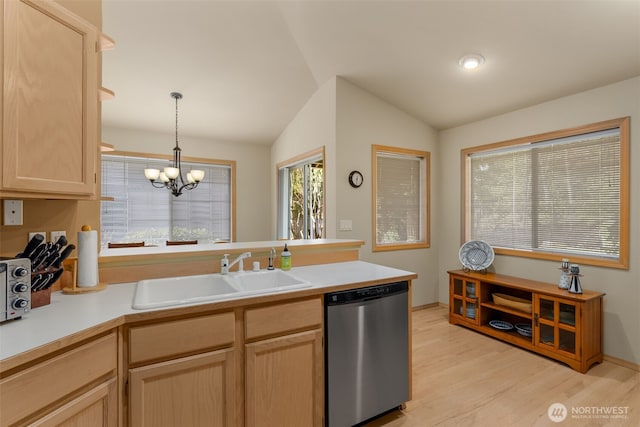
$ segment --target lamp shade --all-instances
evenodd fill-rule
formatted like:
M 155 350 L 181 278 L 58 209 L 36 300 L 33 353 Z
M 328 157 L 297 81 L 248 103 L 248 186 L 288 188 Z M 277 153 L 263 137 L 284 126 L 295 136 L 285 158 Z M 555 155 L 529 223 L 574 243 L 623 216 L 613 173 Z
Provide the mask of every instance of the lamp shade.
M 176 179 L 179 175 L 180 171 L 179 168 L 175 167 L 165 167 L 164 170 L 165 175 L 170 179 Z
M 201 170 L 194 169 L 190 171 L 190 173 L 192 177 L 195 182 L 200 182 L 204 178 L 205 172 L 202 170 Z
M 146 178 L 152 181 L 157 180 L 160 175 L 160 171 L 157 169 L 149 168 L 147 168 L 143 170 Z

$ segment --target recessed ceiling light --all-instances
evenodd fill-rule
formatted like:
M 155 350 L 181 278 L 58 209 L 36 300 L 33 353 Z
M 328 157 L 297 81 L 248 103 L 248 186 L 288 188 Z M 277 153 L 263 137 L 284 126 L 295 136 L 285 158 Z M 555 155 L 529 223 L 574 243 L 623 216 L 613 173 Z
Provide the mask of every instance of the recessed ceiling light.
M 480 66 L 485 62 L 485 58 L 481 55 L 477 54 L 467 54 L 460 58 L 459 65 L 465 69 L 470 70 L 476 69 Z

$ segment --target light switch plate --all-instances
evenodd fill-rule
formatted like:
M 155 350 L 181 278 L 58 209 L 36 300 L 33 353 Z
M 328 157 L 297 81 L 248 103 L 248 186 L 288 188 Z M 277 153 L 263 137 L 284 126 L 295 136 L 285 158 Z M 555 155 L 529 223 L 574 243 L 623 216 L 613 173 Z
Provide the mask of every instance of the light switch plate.
M 23 225 L 23 200 L 4 200 L 4 204 L 3 208 L 4 212 L 4 218 L 3 223 L 5 226 L 18 225 Z
M 339 223 L 339 230 L 342 231 L 351 231 L 352 229 L 352 220 L 348 220 L 346 219 L 344 220 L 340 220 Z

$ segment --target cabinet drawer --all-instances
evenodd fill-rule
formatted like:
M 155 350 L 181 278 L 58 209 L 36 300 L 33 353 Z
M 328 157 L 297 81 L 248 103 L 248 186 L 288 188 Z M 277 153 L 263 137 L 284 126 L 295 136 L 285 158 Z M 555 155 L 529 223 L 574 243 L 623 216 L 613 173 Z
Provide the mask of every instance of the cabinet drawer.
M 129 362 L 132 364 L 174 356 L 233 345 L 235 336 L 235 317 L 233 312 L 211 315 L 131 328 L 129 334 Z
M 269 306 L 247 310 L 245 315 L 246 325 L 246 339 L 248 340 L 285 333 L 291 331 L 314 327 L 319 327 L 322 325 L 323 311 L 323 306 L 321 298 L 313 298 L 313 299 Z
M 10 425 L 45 407 L 53 402 L 70 394 L 88 384 L 111 373 L 115 377 L 117 365 L 117 342 L 116 333 L 106 336 L 59 355 L 51 359 L 21 371 L 0 381 L 0 417 L 2 426 Z

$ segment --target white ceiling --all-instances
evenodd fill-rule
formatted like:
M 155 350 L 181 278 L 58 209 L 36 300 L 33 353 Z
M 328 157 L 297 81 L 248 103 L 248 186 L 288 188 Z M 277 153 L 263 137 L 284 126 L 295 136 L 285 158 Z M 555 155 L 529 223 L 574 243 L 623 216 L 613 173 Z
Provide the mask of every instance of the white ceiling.
M 242 1 L 188 0 L 156 1 L 103 0 L 103 31 L 116 40 L 116 49 L 103 53 L 103 85 L 115 91 L 116 99 L 103 103 L 103 124 L 109 126 L 174 132 L 175 103 L 168 93 L 179 90 L 185 96 L 180 103 L 180 133 L 229 142 L 272 143 L 316 90 L 334 76 L 341 76 L 438 129 L 445 129 L 640 75 L 640 1 L 517 1 Z M 463 71 L 457 61 L 465 53 L 480 53 L 487 59 L 483 67 L 473 72 Z

